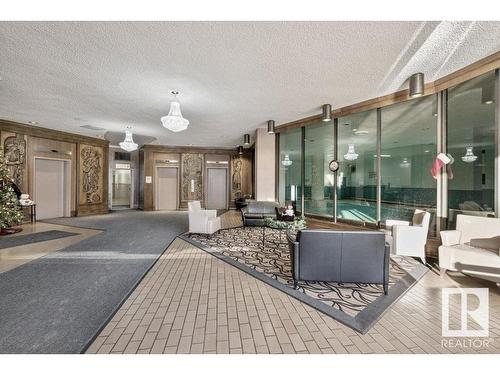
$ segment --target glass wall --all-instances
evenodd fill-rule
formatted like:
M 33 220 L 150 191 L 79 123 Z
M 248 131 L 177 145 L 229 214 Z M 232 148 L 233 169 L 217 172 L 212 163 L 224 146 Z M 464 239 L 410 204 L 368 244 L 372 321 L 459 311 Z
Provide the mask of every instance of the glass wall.
M 433 220 L 436 212 L 437 183 L 431 174 L 431 168 L 436 155 L 437 147 L 436 143 L 437 133 L 437 99 L 435 94 L 425 97 L 389 106 L 381 109 L 381 222 L 390 219 L 410 221 L 416 208 L 431 212 Z
M 448 93 L 447 150 L 454 160 L 450 167 L 452 172 L 448 174 L 448 215 L 449 227 L 454 228 L 456 215 L 461 213 L 469 215 L 486 216 L 494 216 L 495 166 L 495 74 L 491 72 L 449 89 Z
M 375 223 L 377 221 L 376 198 L 377 177 L 376 172 L 377 120 L 376 109 L 343 117 L 338 119 L 338 159 L 340 163 L 340 167 L 337 173 L 337 196 L 338 200 L 337 211 L 337 217 L 343 219 Z
M 333 217 L 334 179 L 334 174 L 329 169 L 329 162 L 334 159 L 334 124 L 331 120 L 330 122 L 322 122 L 318 124 L 309 126 L 305 128 L 305 176 L 304 201 L 306 214 L 318 215 L 328 217 Z
M 279 199 L 282 204 L 293 200 L 300 211 L 301 205 L 301 168 L 304 168 L 304 199 L 305 213 L 332 218 L 335 211 L 338 219 L 370 223 L 384 222 L 389 219 L 410 221 L 415 209 L 422 209 L 432 213 L 431 234 L 439 221 L 440 229 L 453 228 L 457 214 L 484 216 L 495 216 L 495 181 L 497 170 L 495 166 L 497 124 L 500 114 L 495 117 L 496 99 L 496 72 L 490 72 L 442 92 L 380 108 L 380 134 L 377 134 L 377 109 L 358 113 L 337 119 L 337 140 L 334 135 L 334 121 L 305 126 L 305 136 L 303 141 L 301 128 L 280 132 L 279 188 Z M 451 160 L 449 164 L 441 167 L 446 173 L 434 178 L 431 170 L 440 164 L 436 162 L 439 147 L 443 148 Z M 340 168 L 336 173 L 330 173 L 328 163 L 335 158 L 335 146 Z M 377 167 L 380 159 L 380 207 L 377 206 Z M 438 121 L 437 97 L 442 97 L 443 123 Z M 444 134 L 446 143 L 438 146 L 438 134 Z M 305 152 L 305 163 L 301 165 L 302 141 Z M 377 136 L 380 136 L 380 155 L 377 155 Z M 336 193 L 337 207 L 333 206 Z M 446 216 L 448 223 L 443 226 Z
M 302 133 L 302 129 L 298 128 L 280 134 L 279 141 L 280 148 L 279 153 L 279 187 L 278 196 L 280 204 L 284 205 L 291 201 L 300 212 L 301 208 L 301 161 Z

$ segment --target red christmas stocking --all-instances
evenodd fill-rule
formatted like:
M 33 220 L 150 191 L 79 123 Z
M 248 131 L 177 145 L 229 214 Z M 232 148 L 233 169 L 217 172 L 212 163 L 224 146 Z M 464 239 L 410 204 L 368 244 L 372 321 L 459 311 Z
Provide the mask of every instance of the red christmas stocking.
M 450 162 L 450 158 L 443 153 L 439 153 L 441 154 L 438 154 L 432 166 L 431 171 L 433 178 L 437 179 L 437 178 L 442 167 Z

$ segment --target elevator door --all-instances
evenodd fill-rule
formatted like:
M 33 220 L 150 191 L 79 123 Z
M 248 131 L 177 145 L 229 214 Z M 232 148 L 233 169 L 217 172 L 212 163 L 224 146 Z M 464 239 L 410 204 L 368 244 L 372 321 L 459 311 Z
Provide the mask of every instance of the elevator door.
M 207 168 L 207 209 L 227 209 L 227 170 L 224 168 Z
M 42 219 L 55 218 L 65 216 L 65 204 L 68 192 L 65 181 L 65 162 L 61 160 L 39 159 L 35 159 L 35 197 L 37 208 L 37 218 Z
M 131 207 L 131 170 L 122 169 L 118 169 L 114 171 L 113 175 L 112 190 L 113 194 L 112 199 L 112 207 Z
M 157 201 L 156 210 L 177 210 L 178 206 L 178 177 L 177 168 L 169 167 L 161 167 L 157 169 Z

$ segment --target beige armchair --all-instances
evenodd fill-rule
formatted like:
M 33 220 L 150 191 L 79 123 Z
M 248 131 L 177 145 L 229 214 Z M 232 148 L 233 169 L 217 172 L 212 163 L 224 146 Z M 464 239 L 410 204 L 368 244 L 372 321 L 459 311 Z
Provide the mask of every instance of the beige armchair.
M 218 218 L 216 210 L 205 210 L 201 209 L 200 201 L 189 201 L 188 204 L 189 226 L 189 233 L 207 234 L 211 235 L 221 229 L 221 221 L 219 216 Z

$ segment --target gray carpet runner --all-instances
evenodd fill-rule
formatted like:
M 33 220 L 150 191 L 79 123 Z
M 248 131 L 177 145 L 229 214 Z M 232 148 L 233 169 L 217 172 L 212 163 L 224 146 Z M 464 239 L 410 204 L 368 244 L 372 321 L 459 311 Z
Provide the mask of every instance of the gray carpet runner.
M 105 231 L 92 237 L 6 272 L 0 274 L 0 353 L 80 353 L 85 349 L 175 237 L 188 229 L 187 212 L 146 212 L 129 210 L 116 212 L 106 215 L 48 220 L 56 224 L 99 229 Z
M 47 231 L 34 233 L 23 234 L 10 237 L 8 236 L 4 236 L 0 237 L 0 249 L 2 249 L 19 246 L 62 238 L 77 235 L 78 233 L 56 230 L 51 230 Z

